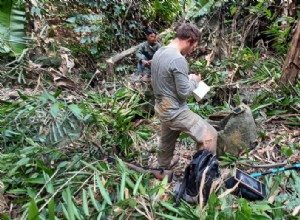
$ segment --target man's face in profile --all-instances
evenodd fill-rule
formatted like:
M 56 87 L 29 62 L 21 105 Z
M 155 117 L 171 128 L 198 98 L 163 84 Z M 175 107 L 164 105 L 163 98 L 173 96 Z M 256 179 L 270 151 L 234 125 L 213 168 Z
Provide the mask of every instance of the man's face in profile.
M 186 55 L 192 53 L 194 49 L 198 46 L 198 42 L 192 42 L 189 40 L 187 40 L 186 43 L 186 47 L 184 48 L 183 49 L 181 52 L 182 55 Z

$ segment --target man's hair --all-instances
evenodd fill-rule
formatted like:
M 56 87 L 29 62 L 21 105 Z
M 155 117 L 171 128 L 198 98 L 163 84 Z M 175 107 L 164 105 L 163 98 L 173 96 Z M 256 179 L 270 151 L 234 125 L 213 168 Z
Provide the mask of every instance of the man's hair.
M 198 42 L 199 42 L 201 38 L 201 34 L 200 31 L 196 25 L 189 23 L 182 23 L 182 24 L 178 26 L 175 30 L 175 37 L 181 39 L 181 40 L 185 40 L 189 38 L 191 38 L 191 43 Z
M 145 35 L 147 36 L 153 33 L 156 34 L 156 31 L 153 29 L 149 28 L 145 30 Z

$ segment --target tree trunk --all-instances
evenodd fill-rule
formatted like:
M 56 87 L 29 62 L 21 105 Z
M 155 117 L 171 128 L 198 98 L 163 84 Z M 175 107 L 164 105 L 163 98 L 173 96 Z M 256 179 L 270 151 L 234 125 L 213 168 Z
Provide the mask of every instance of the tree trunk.
M 294 33 L 291 45 L 287 54 L 287 55 L 283 68 L 282 75 L 280 79 L 280 83 L 286 84 L 290 82 L 293 85 L 297 84 L 296 83 L 297 78 L 300 72 L 300 20 L 298 20 Z
M 133 53 L 137 50 L 138 46 L 137 44 L 136 46 L 134 46 L 113 56 L 106 60 L 107 68 L 107 73 L 109 74 L 113 74 L 114 72 L 114 64 L 121 60 L 125 57 Z

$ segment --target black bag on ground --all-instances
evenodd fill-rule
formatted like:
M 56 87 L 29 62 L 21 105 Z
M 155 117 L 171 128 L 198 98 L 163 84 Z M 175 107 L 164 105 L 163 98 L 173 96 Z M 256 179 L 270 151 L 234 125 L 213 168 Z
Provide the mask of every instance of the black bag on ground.
M 177 206 L 180 202 L 180 198 L 190 203 L 199 203 L 199 188 L 203 177 L 205 180 L 202 192 L 204 204 L 206 203 L 209 197 L 211 187 L 213 180 L 219 176 L 219 166 L 218 161 L 215 155 L 206 150 L 202 150 L 197 152 L 194 156 L 190 164 L 186 167 L 183 181 L 180 186 L 176 199 Z M 203 174 L 206 168 L 207 169 L 205 177 Z

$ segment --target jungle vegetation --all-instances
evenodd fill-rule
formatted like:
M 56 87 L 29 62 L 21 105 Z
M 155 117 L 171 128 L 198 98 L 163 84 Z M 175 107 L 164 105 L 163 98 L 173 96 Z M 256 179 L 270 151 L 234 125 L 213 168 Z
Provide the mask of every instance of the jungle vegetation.
M 289 166 L 300 162 L 300 80 L 300 2 L 296 0 L 130 0 L 1 0 L 0 6 L 0 219 L 7 220 L 18 219 L 41 220 L 69 219 L 230 219 L 300 219 L 300 179 L 298 170 L 293 170 L 265 176 L 259 179 L 267 186 L 268 198 L 262 201 L 250 201 L 228 192 L 224 187 L 224 181 L 219 180 L 207 204 L 202 206 L 182 202 L 179 207 L 174 207 L 173 185 L 166 180 L 158 181 L 148 174 L 141 174 L 128 169 L 124 162 L 137 161 L 145 166 L 154 161 L 159 122 L 153 111 L 153 104 L 145 92 L 137 90 L 130 85 L 130 75 L 136 71 L 134 47 L 144 40 L 143 30 L 147 27 L 155 28 L 161 36 L 159 40 L 165 46 L 173 36 L 173 30 L 180 22 L 194 22 L 202 31 L 202 43 L 188 58 L 192 72 L 199 73 L 211 89 L 207 97 L 199 103 L 192 98 L 188 101 L 190 108 L 205 119 L 211 115 L 229 112 L 242 102 L 250 106 L 256 123 L 259 136 L 258 145 L 255 149 L 240 155 L 226 154 L 220 157 L 221 169 L 231 170 L 238 167 L 249 173 L 259 171 L 249 165 L 284 162 Z M 183 134 L 178 143 L 184 151 L 190 151 L 193 142 Z M 115 59 L 113 65 L 107 61 L 132 48 L 134 49 L 120 59 Z M 107 155 L 115 156 L 115 163 L 108 163 Z M 187 164 L 181 163 L 181 170 Z

